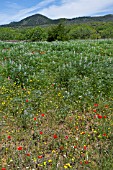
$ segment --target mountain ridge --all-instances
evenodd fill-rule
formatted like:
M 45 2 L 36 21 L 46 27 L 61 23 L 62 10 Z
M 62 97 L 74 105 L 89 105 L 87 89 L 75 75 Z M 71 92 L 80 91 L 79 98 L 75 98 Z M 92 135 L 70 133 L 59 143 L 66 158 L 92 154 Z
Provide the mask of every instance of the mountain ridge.
M 87 16 L 72 18 L 71 19 L 65 18 L 51 19 L 41 14 L 35 14 L 30 16 L 29 16 L 17 22 L 12 22 L 8 24 L 0 25 L 3 27 L 20 27 L 35 26 L 41 26 L 46 25 L 59 24 L 60 22 L 64 22 L 66 24 L 73 24 L 94 22 L 113 22 L 113 14 L 110 14 L 102 16 Z

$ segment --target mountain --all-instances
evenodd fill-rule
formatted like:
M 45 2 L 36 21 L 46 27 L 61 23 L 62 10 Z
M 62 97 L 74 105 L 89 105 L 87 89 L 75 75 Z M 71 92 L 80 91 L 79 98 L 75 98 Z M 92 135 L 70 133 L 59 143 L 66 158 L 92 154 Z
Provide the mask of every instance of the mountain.
M 37 14 L 30 16 L 21 20 L 22 21 L 16 22 L 12 22 L 9 24 L 6 25 L 8 26 L 12 26 L 10 27 L 19 26 L 31 26 L 42 25 L 51 24 L 52 22 L 52 20 L 48 18 L 47 17 L 40 14 Z
M 87 16 L 75 18 L 70 19 L 64 18 L 54 19 L 54 20 L 47 17 L 43 15 L 39 14 L 36 14 L 25 18 L 18 22 L 11 22 L 10 24 L 2 25 L 2 27 L 20 27 L 35 26 L 41 26 L 54 24 L 58 24 L 63 21 L 64 22 L 67 24 L 83 23 L 96 22 L 113 22 L 113 14 L 111 14 L 103 16 L 89 17 L 91 16 L 85 17 Z

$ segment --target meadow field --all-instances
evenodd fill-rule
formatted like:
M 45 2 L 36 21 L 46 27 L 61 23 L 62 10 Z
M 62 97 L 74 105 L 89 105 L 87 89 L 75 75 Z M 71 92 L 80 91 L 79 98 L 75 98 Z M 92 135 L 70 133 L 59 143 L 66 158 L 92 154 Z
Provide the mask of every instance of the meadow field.
M 62 170 L 66 169 L 77 170 L 113 170 L 113 40 L 107 39 L 105 40 L 82 40 L 59 42 L 60 41 L 48 42 L 0 42 L 0 121 L 1 135 L 0 153 L 1 158 L 0 166 L 1 170 Z

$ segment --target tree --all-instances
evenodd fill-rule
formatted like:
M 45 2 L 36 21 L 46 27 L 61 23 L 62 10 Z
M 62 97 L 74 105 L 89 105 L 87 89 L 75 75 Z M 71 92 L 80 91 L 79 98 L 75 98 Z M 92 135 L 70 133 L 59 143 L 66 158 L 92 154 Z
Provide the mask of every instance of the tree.
M 54 40 L 64 41 L 69 39 L 68 32 L 69 32 L 69 28 L 68 30 L 63 23 L 58 24 L 57 26 L 53 26 L 49 29 L 48 34 L 48 39 L 46 40 L 51 41 L 56 41 Z
M 25 35 L 25 39 L 27 40 L 36 41 L 40 41 L 48 39 L 47 38 L 47 33 L 42 29 L 44 28 L 36 27 L 34 28 L 32 28 L 28 29 Z
M 90 26 L 86 24 L 81 24 L 81 25 L 74 27 L 71 29 L 69 35 L 70 33 L 70 39 L 91 39 L 89 38 L 94 39 L 100 38 L 99 34 L 97 34 L 96 30 Z

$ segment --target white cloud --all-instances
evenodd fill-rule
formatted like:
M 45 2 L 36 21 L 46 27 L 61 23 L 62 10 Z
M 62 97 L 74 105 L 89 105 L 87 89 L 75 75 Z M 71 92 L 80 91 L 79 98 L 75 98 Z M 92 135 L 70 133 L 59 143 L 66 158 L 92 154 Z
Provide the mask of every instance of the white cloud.
M 83 16 L 93 16 L 99 13 L 99 14 L 104 13 L 111 13 L 109 12 L 113 11 L 113 0 L 94 0 L 96 1 L 88 0 L 63 0 L 59 1 L 59 2 L 56 0 L 44 0 L 42 1 L 34 6 L 33 6 L 29 8 L 22 9 L 17 9 L 15 13 L 14 12 L 12 16 L 12 13 L 6 14 L 8 13 L 0 13 L 0 24 L 3 24 L 8 23 L 14 21 L 19 21 L 24 18 L 31 15 L 38 13 L 42 14 L 48 17 L 53 19 L 60 18 L 71 18 Z M 15 6 L 15 7 L 20 8 L 16 3 Z M 60 5 L 56 5 L 55 4 L 56 1 L 56 4 L 60 2 Z M 12 5 L 10 4 L 9 4 L 10 6 Z
M 47 8 L 40 10 L 39 13 L 40 13 L 54 19 L 57 18 L 61 18 L 59 17 L 66 18 L 70 18 L 82 16 L 88 16 L 93 15 L 97 13 L 108 12 L 108 9 L 106 9 L 107 7 L 112 5 L 113 7 L 113 0 L 94 0 L 96 1 L 88 0 L 62 0 L 62 4 L 60 6 L 54 5 L 51 6 Z

